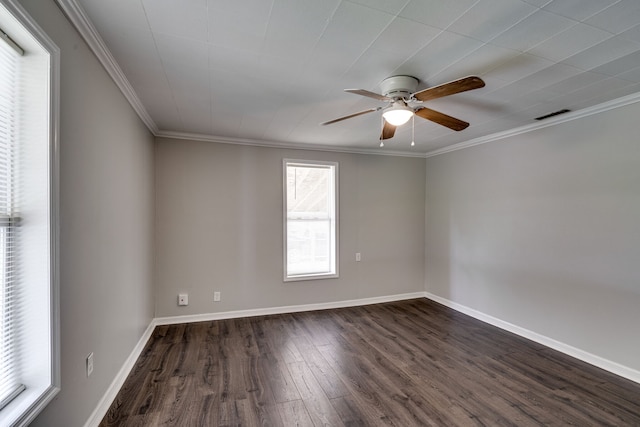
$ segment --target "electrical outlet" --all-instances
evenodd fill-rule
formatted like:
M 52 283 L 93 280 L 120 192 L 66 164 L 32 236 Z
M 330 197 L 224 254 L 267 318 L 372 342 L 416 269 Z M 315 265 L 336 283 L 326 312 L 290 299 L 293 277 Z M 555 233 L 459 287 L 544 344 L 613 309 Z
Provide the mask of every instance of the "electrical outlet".
M 355 257 L 356 262 L 360 262 L 361 260 L 361 253 L 357 253 L 356 252 Z
M 179 294 L 178 297 L 178 305 L 181 306 L 187 306 L 188 304 L 188 294 Z
M 221 301 L 221 292 L 217 291 L 215 292 L 214 293 L 214 302 L 218 302 Z
M 86 358 L 86 373 L 87 377 L 91 376 L 94 366 L 94 358 L 93 360 L 94 355 L 92 351 Z

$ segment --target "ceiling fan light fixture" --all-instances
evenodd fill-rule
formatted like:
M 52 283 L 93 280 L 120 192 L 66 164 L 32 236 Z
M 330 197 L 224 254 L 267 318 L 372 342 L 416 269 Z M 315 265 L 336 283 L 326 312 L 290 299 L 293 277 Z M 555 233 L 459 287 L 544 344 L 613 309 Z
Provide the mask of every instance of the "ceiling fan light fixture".
M 390 124 L 394 126 L 398 126 L 402 125 L 406 123 L 410 120 L 414 113 L 413 109 L 405 105 L 402 105 L 398 103 L 393 103 L 395 104 L 385 109 L 382 115 L 386 121 Z

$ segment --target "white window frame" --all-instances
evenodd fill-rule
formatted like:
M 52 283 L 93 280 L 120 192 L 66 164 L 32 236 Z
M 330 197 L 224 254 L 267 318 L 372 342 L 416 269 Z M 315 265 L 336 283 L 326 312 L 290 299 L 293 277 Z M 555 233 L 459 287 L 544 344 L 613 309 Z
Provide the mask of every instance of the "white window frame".
M 16 0 L 2 0 L 0 14 L 0 26 L 25 52 L 23 66 L 29 69 L 27 80 L 29 88 L 19 102 L 29 106 L 33 113 L 27 113 L 25 118 L 32 130 L 27 138 L 42 150 L 40 156 L 43 160 L 34 167 L 45 169 L 41 176 L 46 176 L 47 182 L 39 182 L 38 188 L 45 196 L 40 201 L 44 212 L 38 220 L 48 238 L 47 244 L 43 245 L 44 241 L 39 241 L 46 264 L 43 269 L 46 280 L 26 280 L 23 289 L 26 299 L 37 307 L 37 314 L 27 310 L 24 315 L 30 319 L 25 326 L 30 331 L 21 335 L 21 370 L 25 373 L 21 381 L 27 388 L 0 411 L 0 425 L 26 426 L 41 412 L 60 390 L 59 256 L 59 207 L 59 83 L 60 51 L 54 43 Z M 27 223 L 31 221 L 28 204 L 23 220 Z M 37 296 L 37 301 L 33 300 L 31 296 Z
M 286 157 L 283 161 L 283 280 L 287 282 L 335 278 L 339 277 L 339 166 L 337 162 L 295 159 L 287 159 Z M 303 167 L 308 166 L 318 166 L 331 168 L 333 172 L 333 217 L 331 234 L 333 239 L 330 253 L 331 259 L 332 272 L 324 273 L 288 274 L 288 223 L 287 200 L 287 167 L 295 165 Z

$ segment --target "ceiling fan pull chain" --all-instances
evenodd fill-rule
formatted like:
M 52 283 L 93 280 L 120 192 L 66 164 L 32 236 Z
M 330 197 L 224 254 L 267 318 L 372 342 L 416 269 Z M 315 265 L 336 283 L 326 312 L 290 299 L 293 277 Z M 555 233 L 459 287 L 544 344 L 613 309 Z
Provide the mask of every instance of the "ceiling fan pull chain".
M 412 135 L 411 146 L 414 147 L 415 145 L 415 113 L 412 117 Z

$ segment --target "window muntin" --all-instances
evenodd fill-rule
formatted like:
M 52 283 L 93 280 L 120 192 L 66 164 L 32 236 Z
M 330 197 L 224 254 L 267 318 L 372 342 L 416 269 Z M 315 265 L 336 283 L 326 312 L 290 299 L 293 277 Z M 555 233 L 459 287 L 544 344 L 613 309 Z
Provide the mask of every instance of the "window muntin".
M 285 281 L 338 277 L 337 251 L 337 163 L 288 160 L 284 160 L 284 261 Z

